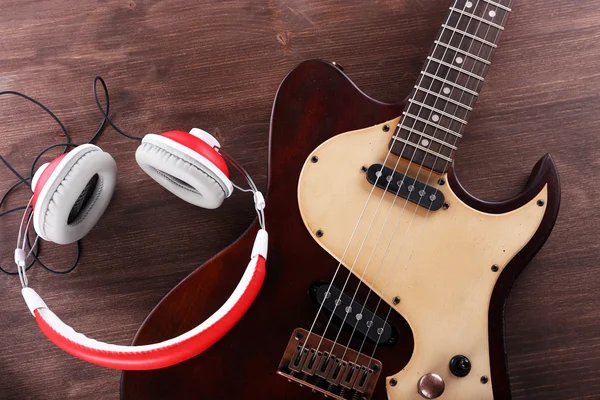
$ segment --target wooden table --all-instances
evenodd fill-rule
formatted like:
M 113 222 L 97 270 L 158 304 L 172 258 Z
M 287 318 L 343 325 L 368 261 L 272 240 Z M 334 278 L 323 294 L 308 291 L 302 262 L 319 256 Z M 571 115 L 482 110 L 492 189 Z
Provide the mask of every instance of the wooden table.
M 19 90 L 47 104 L 64 121 L 75 142 L 87 141 L 100 118 L 91 96 L 91 81 L 98 73 L 106 79 L 111 93 L 111 116 L 122 129 L 134 135 L 200 126 L 216 135 L 227 150 L 245 166 L 263 188 L 266 183 L 268 125 L 272 100 L 280 81 L 291 68 L 304 59 L 321 58 L 339 62 L 358 86 L 377 99 L 398 102 L 410 91 L 450 1 L 393 0 L 379 1 L 174 1 L 108 0 L 89 2 L 5 0 L 1 7 L 0 90 Z M 514 399 L 600 399 L 600 280 L 598 186 L 593 176 L 599 170 L 600 127 L 600 9 L 596 0 L 517 1 L 490 74 L 458 156 L 457 168 L 467 188 L 482 198 L 501 199 L 518 193 L 535 161 L 544 153 L 551 152 L 560 167 L 564 199 L 558 222 L 548 243 L 519 279 L 509 299 L 506 315 L 506 335 Z M 69 276 L 52 275 L 35 266 L 29 273 L 30 281 L 61 318 L 93 338 L 127 345 L 148 312 L 180 280 L 242 233 L 254 217 L 248 197 L 236 193 L 219 211 L 200 210 L 178 200 L 150 180 L 133 161 L 136 143 L 108 130 L 97 143 L 114 156 L 120 172 L 116 196 L 101 222 L 84 240 L 81 264 Z M 53 347 L 37 329 L 20 296 L 18 278 L 0 274 L 0 399 L 118 399 L 120 373 L 86 364 Z M 49 117 L 23 99 L 0 97 L 0 153 L 26 175 L 33 157 L 45 146 L 61 140 L 59 129 Z M 0 258 L 4 267 L 10 268 L 19 215 L 0 218 Z M 43 259 L 56 268 L 67 266 L 74 255 L 74 246 L 43 245 Z M 23 188 L 9 199 L 8 208 L 25 203 L 30 194 Z M 9 187 L 15 179 L 4 167 L 0 168 L 0 191 Z

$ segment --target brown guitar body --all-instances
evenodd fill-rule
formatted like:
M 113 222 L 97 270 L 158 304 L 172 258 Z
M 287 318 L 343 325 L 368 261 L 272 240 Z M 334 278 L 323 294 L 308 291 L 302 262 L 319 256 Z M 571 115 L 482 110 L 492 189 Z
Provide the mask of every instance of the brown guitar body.
M 123 373 L 121 399 L 321 399 L 324 395 L 313 393 L 275 374 L 291 334 L 298 326 L 309 330 L 319 306 L 307 295 L 311 284 L 321 281 L 330 283 L 338 262 L 317 243 L 306 227 L 299 210 L 298 195 L 299 178 L 307 158 L 320 145 L 336 135 L 369 127 L 393 120 L 401 115 L 404 104 L 384 104 L 366 96 L 334 65 L 320 61 L 309 61 L 301 64 L 286 77 L 279 88 L 272 112 L 266 218 L 270 241 L 265 283 L 257 299 L 243 319 L 224 338 L 198 357 L 173 367 L 161 370 Z M 541 247 L 550 233 L 558 212 L 560 192 L 557 172 L 551 158 L 547 155 L 536 165 L 525 191 L 509 201 L 497 203 L 484 202 L 471 197 L 462 187 L 451 169 L 447 177 L 449 185 L 461 202 L 474 209 L 491 214 L 501 214 L 530 203 L 544 189 L 545 202 L 541 220 L 530 240 L 501 270 L 491 296 L 488 314 L 490 378 L 495 399 L 509 399 L 510 395 L 503 340 L 503 307 L 513 282 L 527 263 Z M 255 224 L 239 240 L 191 274 L 170 292 L 150 314 L 140 329 L 134 341 L 138 345 L 164 340 L 189 330 L 215 311 L 229 296 L 246 266 L 257 224 Z M 385 378 L 396 374 L 404 368 L 412 357 L 415 339 L 408 323 L 393 310 L 389 322 L 397 329 L 399 340 L 395 345 L 379 348 L 374 356 L 384 364 L 373 398 L 379 400 L 387 399 Z M 335 283 L 341 287 L 348 271 L 344 269 Z M 348 287 L 356 288 L 359 279 L 352 276 Z M 362 341 L 355 341 L 351 347 L 359 347 Z

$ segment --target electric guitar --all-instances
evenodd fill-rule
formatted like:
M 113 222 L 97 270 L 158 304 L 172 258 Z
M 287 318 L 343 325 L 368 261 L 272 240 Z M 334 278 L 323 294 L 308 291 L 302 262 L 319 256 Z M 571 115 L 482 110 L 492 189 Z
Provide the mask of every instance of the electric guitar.
M 383 104 L 362 93 L 336 64 L 320 61 L 305 61 L 288 74 L 277 91 L 271 118 L 267 224 L 272 240 L 267 263 L 267 276 L 262 291 L 244 318 L 220 341 L 198 357 L 164 370 L 124 373 L 121 387 L 123 399 L 314 399 L 324 396 L 338 400 L 379 399 L 399 400 L 440 398 L 467 400 L 504 399 L 511 398 L 504 345 L 503 310 L 508 293 L 515 279 L 548 238 L 558 213 L 560 198 L 559 177 L 550 155 L 544 156 L 535 166 L 523 193 L 505 202 L 486 202 L 473 197 L 461 186 L 453 167 L 453 160 L 511 9 L 511 0 L 458 0 L 453 3 L 410 95 L 400 104 Z M 162 300 L 141 327 L 133 343 L 142 344 L 163 340 L 186 331 L 211 314 L 226 299 L 243 270 L 257 227 L 256 223 L 238 241 L 188 276 Z

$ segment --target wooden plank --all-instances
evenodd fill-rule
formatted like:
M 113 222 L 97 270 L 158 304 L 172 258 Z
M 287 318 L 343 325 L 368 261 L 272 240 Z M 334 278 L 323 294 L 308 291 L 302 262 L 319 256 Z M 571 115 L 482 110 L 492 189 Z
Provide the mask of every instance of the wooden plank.
M 449 4 L 412 0 L 384 1 L 367 5 L 360 1 L 253 1 L 159 2 L 108 0 L 102 2 L 34 1 L 3 1 L 0 25 L 3 36 L 0 58 L 0 88 L 22 91 L 44 102 L 59 115 L 78 143 L 90 138 L 100 119 L 91 97 L 91 82 L 96 73 L 105 77 L 111 92 L 111 115 L 121 128 L 136 135 L 199 126 L 215 134 L 228 151 L 246 166 L 261 187 L 265 185 L 268 123 L 274 93 L 285 74 L 302 59 L 321 58 L 339 62 L 362 90 L 380 100 L 399 101 L 411 91 Z M 545 151 L 554 154 L 563 183 L 563 208 L 549 242 L 518 280 L 508 302 L 506 330 L 514 400 L 590 399 L 600 395 L 600 335 L 598 297 L 600 261 L 597 228 L 600 218 L 596 205 L 600 190 L 591 177 L 598 171 L 600 80 L 596 61 L 600 55 L 600 11 L 595 0 L 572 2 L 549 0 L 542 2 L 517 1 L 457 156 L 457 169 L 465 186 L 480 198 L 503 199 L 519 192 L 531 167 Z M 218 211 L 199 210 L 173 198 L 142 173 L 133 160 L 136 144 L 108 130 L 98 143 L 116 158 L 120 171 L 117 193 L 104 218 L 84 241 L 82 263 L 72 275 L 53 276 L 36 267 L 29 273 L 31 283 L 64 320 L 93 338 L 128 344 L 145 316 L 168 291 L 198 265 L 217 253 L 243 232 L 254 217 L 248 196 L 235 195 Z M 4 347 L 0 353 L 0 399 L 101 399 L 118 400 L 120 373 L 83 364 L 53 347 L 38 331 L 20 296 L 18 279 L 0 275 L 0 338 Z M 59 139 L 59 131 L 49 118 L 21 99 L 0 98 L 0 152 L 24 174 L 38 151 Z M 3 266 L 9 268 L 18 216 L 0 218 L 0 254 Z M 43 244 L 43 258 L 58 269 L 69 264 L 75 249 Z M 22 204 L 30 195 L 23 189 L 9 199 L 8 207 Z M 5 169 L 0 169 L 0 191 L 15 182 Z

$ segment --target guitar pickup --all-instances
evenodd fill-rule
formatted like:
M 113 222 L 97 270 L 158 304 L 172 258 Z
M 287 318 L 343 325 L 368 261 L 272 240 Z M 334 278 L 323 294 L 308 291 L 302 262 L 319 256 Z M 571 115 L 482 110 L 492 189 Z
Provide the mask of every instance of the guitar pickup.
M 442 208 L 445 201 L 444 194 L 439 190 L 422 182 L 380 164 L 373 164 L 368 169 L 366 175 L 368 181 L 376 186 L 429 210 L 436 211 Z
M 343 323 L 343 328 L 361 338 L 365 338 L 371 343 L 380 346 L 388 346 L 397 343 L 398 339 L 398 333 L 389 323 L 373 313 L 369 308 L 346 294 L 341 292 L 339 288 L 326 282 L 316 282 L 311 285 L 309 292 L 314 301 L 323 307 L 329 314 L 333 313 L 335 322 L 339 324 Z

